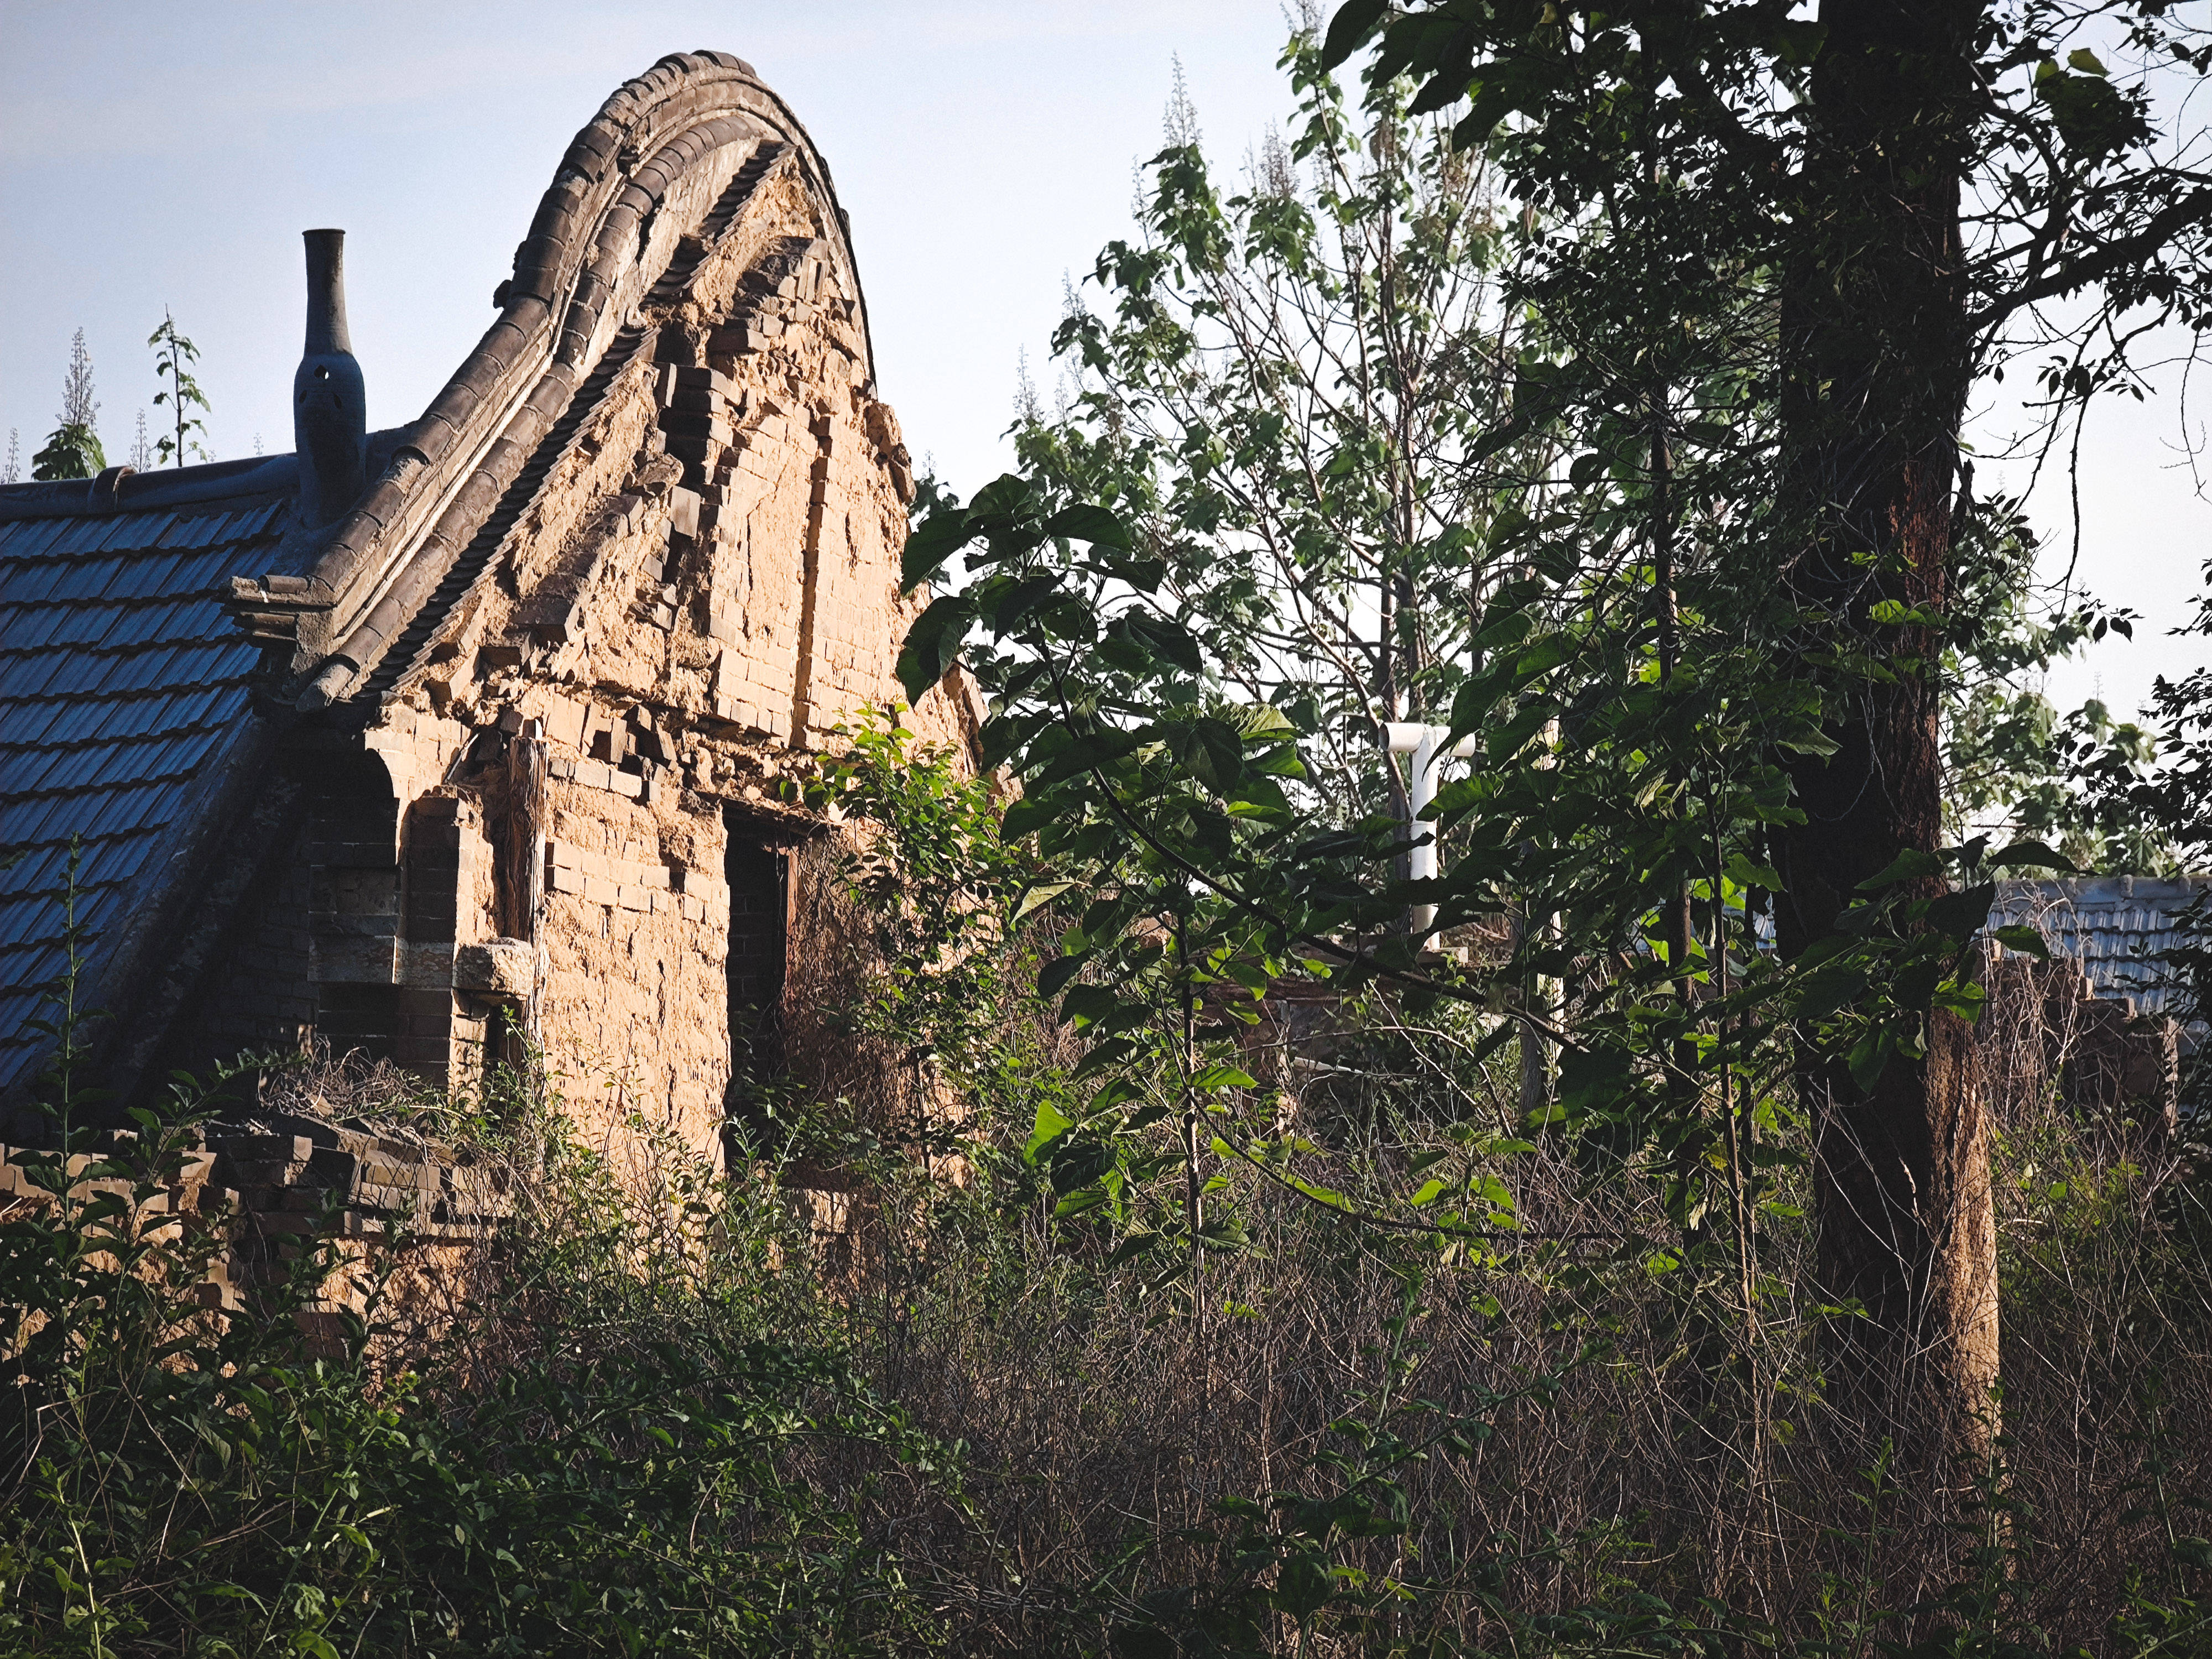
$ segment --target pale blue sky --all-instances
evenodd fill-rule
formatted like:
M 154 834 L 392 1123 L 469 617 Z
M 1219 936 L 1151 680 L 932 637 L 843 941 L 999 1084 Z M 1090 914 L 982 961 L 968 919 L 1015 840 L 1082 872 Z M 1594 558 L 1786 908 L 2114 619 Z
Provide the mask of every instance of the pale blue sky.
M 110 459 L 121 459 L 156 386 L 144 340 L 167 306 L 201 349 L 213 448 L 224 456 L 289 449 L 289 381 L 301 344 L 301 228 L 346 228 L 349 315 L 374 425 L 398 424 L 419 412 L 493 319 L 489 300 L 570 137 L 619 83 L 669 51 L 716 47 L 744 56 L 793 106 L 828 160 L 853 224 L 884 387 L 915 447 L 971 488 L 997 471 L 1022 348 L 1042 367 L 1066 270 L 1081 276 L 1101 243 L 1126 228 L 1133 161 L 1154 153 L 1178 52 L 1212 139 L 1234 158 L 1281 104 L 1273 60 L 1287 31 L 1278 0 L 903 5 L 836 0 L 811 3 L 258 3 L 180 6 L 0 0 L 0 429 L 20 428 L 26 457 L 54 422 L 71 330 L 88 329 Z
M 1279 1 L 976 0 L 921 6 L 838 0 L 805 4 L 540 0 L 540 3 L 143 3 L 0 0 L 0 438 L 19 428 L 26 460 L 55 420 L 71 330 L 84 325 L 96 367 L 103 439 L 118 460 L 155 388 L 144 340 L 167 305 L 202 349 L 213 447 L 224 457 L 289 449 L 289 388 L 301 331 L 301 228 L 346 228 L 351 321 L 375 425 L 398 424 L 419 412 L 492 319 L 489 298 L 568 139 L 615 86 L 665 52 L 707 46 L 737 52 L 790 102 L 828 159 L 853 221 L 885 396 L 898 408 L 910 445 L 964 491 L 1000 471 L 1019 351 L 1042 381 L 1064 271 L 1081 276 L 1099 245 L 1127 227 L 1133 163 L 1157 149 L 1175 56 L 1181 57 L 1210 149 L 1233 163 L 1289 103 L 1273 63 L 1286 28 Z M 2124 711 L 2147 690 L 2151 673 L 2194 666 L 2197 643 L 2160 637 L 2195 594 L 2212 516 L 2172 449 L 2180 426 L 2171 386 L 2160 400 L 2106 410 L 2084 446 L 2082 577 L 2106 599 L 2146 613 L 2138 644 L 2105 650 L 2052 688 L 2071 700 L 2098 686 Z M 2063 490 L 2044 492 L 2054 542 L 2065 542 Z

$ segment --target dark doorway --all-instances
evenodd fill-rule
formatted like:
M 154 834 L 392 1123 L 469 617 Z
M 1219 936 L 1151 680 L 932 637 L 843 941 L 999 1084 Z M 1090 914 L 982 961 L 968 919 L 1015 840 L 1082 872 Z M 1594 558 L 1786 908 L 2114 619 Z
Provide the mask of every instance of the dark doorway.
M 781 1010 L 785 981 L 791 896 L 787 853 L 760 839 L 757 826 L 734 816 L 729 821 L 724 872 L 731 902 L 726 974 L 733 1079 L 766 1080 L 780 1073 L 784 1061 Z

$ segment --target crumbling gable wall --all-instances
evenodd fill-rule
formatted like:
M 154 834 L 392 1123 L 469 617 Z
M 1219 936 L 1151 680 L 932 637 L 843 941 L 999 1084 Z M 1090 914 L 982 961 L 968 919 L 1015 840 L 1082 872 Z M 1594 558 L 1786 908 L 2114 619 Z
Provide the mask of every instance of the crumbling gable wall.
M 773 1037 L 781 1011 L 744 1006 L 778 996 L 787 955 L 802 969 L 842 957 L 793 921 L 830 915 L 812 889 L 830 879 L 823 826 L 790 804 L 797 756 L 836 744 L 839 725 L 896 700 L 895 654 L 916 605 L 896 591 L 912 477 L 894 415 L 872 395 L 856 291 L 821 218 L 824 208 L 787 155 L 750 161 L 701 214 L 635 325 L 617 337 L 537 458 L 543 478 L 460 594 L 390 683 L 375 720 L 354 740 L 376 787 L 325 798 L 299 860 L 313 896 L 307 943 L 327 1036 L 390 1054 L 434 1082 L 466 1088 L 518 1029 L 533 1032 L 580 1133 L 623 1166 L 638 1147 L 631 1123 L 718 1155 L 736 1019 Z M 974 712 L 948 689 L 908 718 L 930 739 L 966 746 Z M 819 972 L 797 980 L 821 995 Z

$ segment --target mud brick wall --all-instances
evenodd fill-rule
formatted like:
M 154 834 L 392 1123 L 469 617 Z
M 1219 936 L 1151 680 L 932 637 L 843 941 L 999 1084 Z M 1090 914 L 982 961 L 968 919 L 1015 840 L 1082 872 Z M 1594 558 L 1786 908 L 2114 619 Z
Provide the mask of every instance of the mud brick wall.
M 1999 1123 L 2017 1122 L 2052 1094 L 2069 1109 L 2092 1119 L 2129 1123 L 2157 1137 L 2170 1137 L 2179 1129 L 2179 1026 L 2163 1015 L 2137 1016 L 2127 1000 L 2100 999 L 2075 960 L 2061 956 L 2045 962 L 1986 944 L 1982 978 L 1989 997 L 1973 1031 L 1979 1081 Z
M 814 449 L 804 424 L 764 395 L 730 467 L 714 482 L 703 484 L 699 532 L 706 544 L 707 577 L 701 617 L 714 647 L 710 687 L 712 713 L 741 727 L 785 738 L 791 732 L 806 620 L 806 500 Z
M 719 805 L 703 797 L 578 758 L 556 757 L 547 787 L 546 873 L 539 925 L 544 978 L 536 1009 L 538 1035 L 580 1136 L 624 1167 L 635 1148 L 625 1121 L 634 1113 L 702 1153 L 716 1153 L 730 1061 L 726 963 L 730 901 L 722 873 L 726 838 Z
M 817 414 L 812 429 L 818 447 L 811 472 L 807 540 L 813 563 L 803 700 L 807 727 L 823 735 L 860 709 L 884 702 L 908 610 L 896 590 L 899 550 L 904 545 L 905 514 L 896 494 L 886 488 L 878 452 L 862 428 L 863 410 L 848 404 Z
M 460 724 L 404 709 L 402 717 L 374 730 L 362 750 L 323 743 L 292 756 L 287 781 L 302 802 L 296 823 L 242 904 L 200 997 L 191 1043 L 171 1058 L 197 1071 L 244 1050 L 294 1052 L 318 1036 L 339 1054 L 356 1048 L 407 1065 L 432 1086 L 470 1087 L 481 1074 L 491 1021 L 486 1000 L 454 994 L 456 948 L 495 935 L 496 880 L 491 820 L 479 793 L 439 781 L 482 734 Z
M 384 1239 L 409 1236 L 447 1241 L 486 1238 L 504 1211 L 505 1172 L 433 1142 L 285 1114 L 210 1127 L 204 1147 L 212 1158 L 209 1178 L 230 1195 L 245 1230 L 240 1237 L 274 1238 L 313 1233 L 325 1217 L 340 1237 Z
M 240 921 L 221 949 L 216 972 L 198 1024 L 204 1036 L 193 1051 L 174 1056 L 179 1065 L 203 1073 L 213 1061 L 245 1051 L 294 1052 L 316 1028 L 321 1012 L 311 977 L 311 939 L 307 923 L 309 876 L 304 835 L 295 833 L 285 841 L 265 879 L 242 905 Z

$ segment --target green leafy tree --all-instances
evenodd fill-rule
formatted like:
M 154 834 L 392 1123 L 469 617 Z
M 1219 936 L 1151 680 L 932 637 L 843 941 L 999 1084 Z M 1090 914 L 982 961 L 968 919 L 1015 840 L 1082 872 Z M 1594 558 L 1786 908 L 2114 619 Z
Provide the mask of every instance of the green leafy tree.
M 1779 754 L 1791 805 L 1771 839 L 1779 945 L 1796 970 L 1819 981 L 1862 930 L 1869 884 L 1901 884 L 1909 933 L 1975 908 L 1977 889 L 1945 898 L 1941 745 L 1945 646 L 1973 644 L 1977 620 L 1960 612 L 1960 546 L 1972 513 L 1959 434 L 1970 389 L 2026 359 L 2056 410 L 2134 384 L 2133 344 L 2162 322 L 2200 331 L 2212 312 L 2202 274 L 2212 198 L 2197 161 L 2201 132 L 2154 143 L 2152 89 L 2160 74 L 2190 85 L 2212 66 L 2212 46 L 2170 7 L 1829 0 L 1812 16 L 1773 5 L 1566 7 L 1454 0 L 1407 6 L 1352 0 L 1330 25 L 1332 62 L 1372 44 L 1370 76 L 1418 80 L 1414 108 L 1460 107 L 1462 138 L 1492 146 L 1513 196 L 1559 225 L 1629 229 L 1546 240 L 1517 293 L 1590 343 L 1595 396 L 1626 410 L 1638 346 L 1665 338 L 1725 351 L 1767 388 L 1777 424 L 1733 491 L 1739 514 L 1705 556 L 1763 571 L 1788 616 L 1759 629 L 1781 672 L 1817 696 L 1823 743 Z M 1889 981 L 1897 1000 L 1874 1035 L 1799 1018 L 1796 1091 L 1820 1121 L 1817 1192 L 1823 1289 L 1863 1313 L 1831 1326 L 1834 1382 L 1872 1401 L 1900 1376 L 1916 1378 L 1940 1443 L 1974 1442 L 1997 1373 L 1993 1223 L 1962 1002 L 1929 970 Z M 1763 327 L 1711 332 L 1711 320 L 1752 281 Z M 1686 422 L 1669 435 L 1691 467 L 1722 458 L 1722 446 Z M 2121 70 L 2076 43 L 2100 17 Z M 1882 994 L 1872 979 L 1847 986 L 1857 1006 Z
M 988 781 L 962 775 L 948 753 L 918 744 L 909 731 L 888 720 L 871 716 L 847 732 L 849 746 L 825 761 L 802 791 L 807 804 L 850 826 L 836 872 L 867 920 L 865 980 L 848 1014 L 854 1034 L 888 1047 L 909 1083 L 917 1115 L 915 1144 L 927 1163 L 951 1138 L 946 1125 L 927 1109 L 937 1091 L 949 1087 L 972 1095 L 981 1073 L 994 1065 L 1014 942 L 1009 903 L 1019 884 L 1019 866 L 1000 841 L 997 811 Z
M 1372 87 L 1355 137 L 1309 32 L 1285 55 L 1303 100 L 1296 157 L 1318 158 L 1310 200 L 1257 189 L 1222 201 L 1188 145 L 1158 157 L 1144 248 L 1109 247 L 1098 269 L 1118 301 L 1111 324 L 1073 315 L 1060 337 L 1090 377 L 1073 419 L 1021 433 L 1030 471 L 932 516 L 909 544 L 909 579 L 930 575 L 964 544 L 972 583 L 924 614 L 902 665 L 911 688 L 930 683 L 977 623 L 994 637 L 969 653 L 998 711 L 986 740 L 1020 771 L 1027 794 L 1007 818 L 1088 905 L 1042 985 L 1099 1043 L 1089 1065 L 1107 1073 L 1087 1125 L 1039 1126 L 1040 1136 L 1127 1138 L 1163 1107 L 1154 1079 L 1174 1077 L 1187 1176 L 1182 1237 L 1203 1234 L 1201 1152 L 1251 1161 L 1296 1186 L 1295 1148 L 1237 1115 L 1251 1087 L 1233 1052 L 1249 998 L 1286 971 L 1326 974 L 1347 990 L 1382 976 L 1404 998 L 1512 1012 L 1486 1032 L 1478 1059 L 1515 1035 L 1562 1055 L 1558 1101 L 1532 1100 L 1608 1158 L 1657 1154 L 1686 1248 L 1726 1262 L 1740 1326 L 1753 1322 L 1753 1214 L 1762 1198 L 1746 1139 L 1770 1078 L 1777 984 L 1754 937 L 1771 835 L 1791 811 L 1778 751 L 1824 747 L 1816 694 L 1777 673 L 1765 641 L 1779 624 L 1771 578 L 1740 562 L 1682 556 L 1741 516 L 1745 473 L 1772 441 L 1771 399 L 1729 353 L 1762 316 L 1756 283 L 1717 298 L 1703 320 L 1718 350 L 1680 328 L 1626 345 L 1589 325 L 1520 331 L 1517 311 L 1480 300 L 1486 273 L 1528 258 L 1528 220 L 1503 223 L 1474 184 L 1483 173 L 1395 83 Z M 1404 880 L 1403 791 L 1376 741 L 1382 719 L 1448 714 L 1451 738 L 1477 740 L 1473 775 L 1445 789 L 1417 835 L 1443 837 L 1454 861 L 1444 882 Z M 1855 965 L 1907 963 L 1936 989 L 1954 982 L 1959 929 L 1926 937 L 1902 891 L 1878 891 L 1867 903 Z M 1511 1202 L 1473 1176 L 1455 1197 L 1423 1182 L 1407 1213 L 1362 1219 L 1466 1239 L 1510 1223 Z M 1440 927 L 1525 918 L 1510 962 L 1459 967 L 1401 931 L 1407 906 L 1428 902 Z M 1714 453 L 1674 461 L 1675 428 L 1696 427 Z
M 1502 578 L 1492 533 L 1516 515 L 1551 456 L 1550 438 L 1512 428 L 1513 384 L 1524 330 L 1499 295 L 1510 228 L 1485 156 L 1455 146 L 1443 125 L 1408 114 L 1401 89 L 1378 85 L 1353 109 L 1303 31 L 1282 58 L 1297 106 L 1288 141 L 1273 133 L 1237 188 L 1218 180 L 1197 139 L 1195 116 L 1180 90 L 1168 122 L 1170 145 L 1152 159 L 1138 239 L 1109 244 L 1091 273 L 1110 310 L 1097 317 L 1073 292 L 1054 349 L 1073 379 L 1063 417 L 1020 422 L 1017 446 L 1030 474 L 1087 499 L 1115 503 L 1162 568 L 1162 592 L 1196 632 L 1212 672 L 1241 698 L 1304 707 L 1317 787 L 1357 817 L 1361 804 L 1404 805 L 1405 785 L 1381 742 L 1383 721 L 1443 718 L 1462 676 L 1484 594 Z
M 1960 526 L 1956 550 L 1956 611 L 1975 620 L 1979 632 L 1971 652 L 1947 647 L 1942 674 L 1946 834 L 1957 842 L 1980 832 L 2031 837 L 2056 848 L 2069 862 L 2085 868 L 2154 873 L 2172 868 L 2172 852 L 2166 835 L 2125 803 L 2085 784 L 2084 766 L 2140 774 L 2154 761 L 2155 738 L 2137 724 L 2116 720 L 2099 699 L 2062 711 L 2045 694 L 2044 681 L 2051 668 L 2112 635 L 2133 637 L 2134 615 L 2080 601 L 2056 609 L 2039 601 L 2033 576 L 2038 540 L 2015 501 L 1999 498 L 1975 502 Z
M 909 686 L 935 677 L 980 607 L 1009 648 L 977 656 L 988 684 L 1009 691 L 1005 740 L 1127 744 L 1111 769 L 1035 770 L 1007 820 L 1010 838 L 1036 832 L 1053 872 L 1030 896 L 1079 917 L 1040 984 L 1097 1043 L 1085 1075 L 1107 1077 L 1085 1122 L 1042 1114 L 1030 1153 L 1049 1164 L 1066 1215 L 1111 1210 L 1133 1250 L 1159 1257 L 1164 1283 L 1233 1241 L 1233 1217 L 1207 1214 L 1213 1160 L 1249 1150 L 1231 1121 L 1255 1085 L 1237 1055 L 1254 992 L 1300 960 L 1253 905 L 1255 868 L 1324 826 L 1385 861 L 1403 860 L 1408 781 L 1382 741 L 1386 721 L 1443 717 L 1462 681 L 1486 596 L 1526 557 L 1509 539 L 1553 440 L 1510 427 L 1517 325 L 1498 301 L 1498 265 L 1507 236 L 1484 166 L 1386 87 L 1350 110 L 1305 28 L 1283 57 L 1298 106 L 1291 140 L 1271 139 L 1237 189 L 1217 183 L 1180 86 L 1151 173 L 1137 236 L 1102 252 L 1092 275 L 1109 308 L 1095 316 L 1073 295 L 1054 346 L 1073 380 L 1053 421 L 1032 395 L 1018 406 L 1017 442 L 1027 471 L 926 521 L 909 548 L 909 578 L 927 576 L 981 526 L 1004 582 L 937 606 L 908 647 Z M 1378 893 L 1360 902 L 1361 925 L 1397 935 L 1407 900 Z M 1149 1178 L 1177 1168 L 1182 1191 L 1174 1213 L 1142 1213 Z M 1045 659 L 1080 712 L 1055 726 Z M 1029 632 L 1025 611 L 1056 593 L 1043 635 Z M 1174 1153 L 1153 1152 L 1155 1124 L 1176 1127 Z M 1097 655 L 1071 661 L 1076 641 L 1097 638 Z

